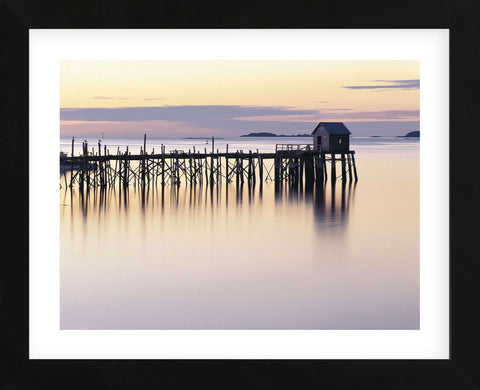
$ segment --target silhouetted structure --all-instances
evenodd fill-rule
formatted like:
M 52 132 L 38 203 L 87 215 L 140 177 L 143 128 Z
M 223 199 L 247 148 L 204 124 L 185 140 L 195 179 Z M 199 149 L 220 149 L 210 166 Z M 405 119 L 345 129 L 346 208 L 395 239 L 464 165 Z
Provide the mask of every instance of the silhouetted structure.
M 214 148 L 214 140 L 212 136 L 211 151 L 187 150 L 189 151 L 177 150 L 167 152 L 163 144 L 159 154 L 152 149 L 151 153 L 146 153 L 146 136 L 144 136 L 144 143 L 139 154 L 133 155 L 127 150 L 122 153 L 118 148 L 116 154 L 110 154 L 106 146 L 102 148 L 99 140 L 97 151 L 93 147 L 90 153 L 86 140 L 82 144 L 82 153 L 78 156 L 74 156 L 74 139 L 72 139 L 72 151 L 70 156 L 60 154 L 60 165 L 65 186 L 72 187 L 76 182 L 81 188 L 90 186 L 103 188 L 117 186 L 127 188 L 130 184 L 142 186 L 161 185 L 180 185 L 181 182 L 196 185 L 221 183 L 222 179 L 229 183 L 236 181 L 236 185 L 246 183 L 255 185 L 257 178 L 261 186 L 264 181 L 272 180 L 280 185 L 286 181 L 292 186 L 312 186 L 314 182 L 322 183 L 327 181 L 327 161 L 331 166 L 331 181 L 333 186 L 336 180 L 336 162 L 341 162 L 341 177 L 344 182 L 348 176 L 352 182 L 352 169 L 356 181 L 358 180 L 354 156 L 355 152 L 348 149 L 340 152 L 340 159 L 336 158 L 335 152 L 330 152 L 315 150 L 314 145 L 278 144 L 274 153 L 263 153 L 239 150 L 231 152 L 226 144 L 226 152 L 220 152 Z M 273 160 L 273 165 L 265 163 L 269 160 Z M 67 171 L 71 173 L 67 180 Z
M 339 122 L 320 122 L 312 133 L 314 142 L 314 150 L 319 152 L 340 153 L 345 153 L 349 152 L 349 138 L 351 133 L 343 123 Z

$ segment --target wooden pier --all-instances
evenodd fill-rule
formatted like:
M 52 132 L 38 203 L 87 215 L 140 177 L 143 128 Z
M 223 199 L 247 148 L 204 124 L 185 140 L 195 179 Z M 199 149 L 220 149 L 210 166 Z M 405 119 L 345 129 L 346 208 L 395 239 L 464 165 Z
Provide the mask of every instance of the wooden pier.
M 89 151 L 87 142 L 83 142 L 81 154 L 74 156 L 74 142 L 73 138 L 71 155 L 60 154 L 60 185 L 67 187 L 75 186 L 101 188 L 113 187 L 126 188 L 133 185 L 143 187 L 188 184 L 193 185 L 213 185 L 221 182 L 253 185 L 271 180 L 278 184 L 287 183 L 291 186 L 311 186 L 315 183 L 326 183 L 329 175 L 333 186 L 338 178 L 344 181 L 358 181 L 354 150 L 338 154 L 315 151 L 312 145 L 277 145 L 275 152 L 267 153 L 240 150 L 230 151 L 228 145 L 223 153 L 214 148 L 214 138 L 212 138 L 211 150 L 198 150 L 194 147 L 187 151 L 181 150 L 165 151 L 165 145 L 161 145 L 161 149 L 158 153 L 153 149 L 147 154 L 146 135 L 139 154 L 131 154 L 128 149 L 122 153 L 118 147 L 114 154 L 99 143 Z

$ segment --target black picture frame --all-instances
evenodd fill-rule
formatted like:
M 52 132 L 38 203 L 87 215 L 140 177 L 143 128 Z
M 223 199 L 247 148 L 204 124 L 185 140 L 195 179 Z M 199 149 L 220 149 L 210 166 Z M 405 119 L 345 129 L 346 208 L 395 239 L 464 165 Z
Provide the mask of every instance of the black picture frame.
M 337 389 L 348 388 L 389 389 L 480 389 L 480 361 L 478 351 L 480 322 L 474 315 L 477 307 L 479 267 L 477 259 L 476 239 L 479 191 L 475 143 L 477 130 L 473 120 L 477 107 L 479 45 L 477 39 L 479 30 L 480 2 L 473 0 L 383 2 L 379 1 L 347 2 L 319 2 L 307 4 L 282 4 L 274 1 L 236 3 L 203 1 L 158 3 L 152 9 L 144 3 L 125 1 L 86 1 L 79 3 L 45 1 L 5 0 L 0 3 L 0 30 L 2 81 L 2 143 L 6 152 L 2 165 L 6 236 L 3 246 L 0 279 L 1 324 L 0 351 L 0 387 L 8 389 L 55 388 L 143 388 L 156 386 L 166 388 L 214 387 L 273 388 L 277 383 L 290 388 L 318 387 Z M 450 345 L 451 358 L 446 360 L 29 360 L 28 355 L 28 306 L 29 298 L 28 275 L 29 246 L 28 119 L 28 32 L 29 28 L 441 28 L 450 30 L 450 91 L 451 95 L 450 142 L 450 178 L 450 281 L 451 294 Z

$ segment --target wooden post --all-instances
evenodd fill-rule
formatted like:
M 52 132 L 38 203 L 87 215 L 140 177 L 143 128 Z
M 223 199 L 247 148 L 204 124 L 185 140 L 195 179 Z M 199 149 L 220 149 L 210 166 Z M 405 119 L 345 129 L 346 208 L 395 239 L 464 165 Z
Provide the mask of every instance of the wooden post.
M 66 171 L 65 167 L 64 165 L 63 169 L 65 188 L 67 188 L 67 184 Z
M 349 180 L 351 183 L 352 179 L 352 166 L 351 162 L 350 153 L 347 154 L 348 168 Z
M 240 160 L 239 153 L 237 150 L 236 161 L 235 169 L 236 177 L 236 182 L 238 188 L 240 177 L 239 178 L 240 171 Z
M 200 156 L 200 152 L 198 150 L 197 152 L 197 156 L 196 160 L 197 168 L 197 172 L 200 186 L 201 185 L 203 185 L 203 173 L 202 169 L 203 165 L 202 160 Z
M 175 151 L 175 155 L 176 179 L 176 183 L 178 187 L 180 184 L 180 179 L 179 166 L 178 151 Z
M 150 182 L 152 179 L 152 185 L 153 183 L 153 179 L 151 166 L 153 162 L 154 164 L 154 160 L 150 161 L 148 155 L 147 154 L 146 158 L 147 180 L 147 185 L 150 186 Z M 152 153 L 153 155 L 153 152 Z
M 299 165 L 299 159 L 300 158 L 296 157 L 294 159 L 294 183 L 295 187 L 298 187 L 299 181 L 299 170 L 300 172 Z M 313 166 L 312 168 L 312 174 L 313 172 Z
M 324 154 L 322 153 L 320 153 L 319 158 L 319 173 L 317 178 L 318 182 L 322 184 L 323 186 L 324 178 L 324 164 L 325 166 L 324 158 Z
M 315 168 L 314 163 L 315 165 L 314 157 L 312 156 L 308 156 L 305 161 L 305 189 L 306 191 L 311 188 L 314 182 L 314 172 Z
M 99 159 L 98 161 L 99 169 L 100 183 L 100 187 L 103 188 L 104 186 L 103 170 L 101 158 L 101 144 L 99 139 L 98 144 L 98 155 Z
M 212 135 L 212 149 L 210 159 L 210 182 L 213 187 L 214 179 L 213 181 L 214 173 L 214 166 L 213 162 L 214 150 L 214 138 Z
M 251 182 L 252 176 L 252 153 L 250 149 L 249 153 L 248 162 L 248 177 L 247 175 L 248 184 L 252 183 Z
M 172 186 L 177 183 L 176 182 L 177 178 L 176 177 L 177 170 L 176 172 L 175 157 L 175 155 L 176 151 L 174 151 L 173 154 L 171 152 L 170 157 L 170 172 L 171 184 Z
M 325 177 L 325 182 L 327 182 L 328 178 L 328 174 L 326 158 L 325 153 L 322 152 L 323 168 L 324 173 Z
M 216 178 L 218 184 L 221 179 L 221 160 L 219 156 L 219 151 L 217 147 L 216 161 L 217 159 L 216 174 Z M 218 201 L 218 198 L 217 199 Z
M 73 177 L 74 179 L 73 170 L 73 166 L 74 148 L 74 137 L 72 137 L 71 155 L 72 159 L 71 168 L 70 187 L 70 189 L 73 185 Z
M 244 172 L 243 163 L 244 155 L 242 150 L 241 154 L 240 163 L 240 169 L 241 176 L 240 178 L 242 186 L 244 183 Z
M 121 189 L 122 175 L 122 157 L 118 147 L 117 151 L 119 166 L 118 172 L 119 180 L 119 193 Z
M 83 188 L 84 182 L 84 174 L 85 156 L 85 146 L 83 141 L 82 144 L 82 161 L 79 168 L 78 174 L 79 180 L 79 184 L 81 188 Z
M 279 168 L 280 160 L 278 157 L 274 157 L 274 178 L 275 182 L 279 182 L 280 180 L 280 170 Z
M 207 153 L 206 148 L 204 148 L 204 152 L 205 166 L 205 175 L 206 185 L 208 185 L 208 164 Z
M 107 186 L 107 175 L 108 177 L 108 184 L 110 184 L 110 176 L 109 178 L 110 170 L 110 160 L 108 160 L 108 174 L 107 171 L 107 149 L 105 144 L 104 147 L 104 184 L 106 188 Z
M 263 181 L 263 157 L 259 155 L 258 157 L 259 175 L 260 185 L 262 185 Z
M 253 158 L 252 163 L 252 175 L 253 185 L 257 184 L 256 183 L 255 160 L 254 156 Z M 258 163 L 258 150 L 257 152 L 257 165 Z
M 335 155 L 333 152 L 331 155 L 331 180 L 333 184 L 336 180 L 336 170 Z
M 154 171 L 153 173 L 154 177 L 153 182 L 156 187 L 158 179 L 159 173 L 159 167 L 160 161 L 157 157 L 157 159 L 154 158 Z
M 128 158 L 128 145 L 126 148 L 124 164 L 124 188 L 126 188 L 128 186 L 129 182 L 129 176 L 128 167 L 129 163 Z
M 165 184 L 165 150 L 163 144 L 161 146 L 162 153 L 161 151 L 161 180 L 162 188 Z
M 192 167 L 192 159 L 190 149 L 189 150 L 189 173 L 190 181 L 190 185 L 193 185 Z
M 87 181 L 87 189 L 89 188 L 90 182 L 90 176 L 89 166 L 88 160 L 85 160 L 84 169 L 85 171 L 86 169 Z M 89 143 L 85 142 L 85 151 L 84 155 L 87 155 L 88 157 L 88 144 Z
M 323 184 L 325 181 L 325 171 L 324 173 L 325 165 L 325 158 L 323 153 L 321 151 L 318 155 L 318 165 L 319 163 L 318 170 L 318 175 L 316 179 L 321 183 Z
M 292 155 L 289 155 L 288 158 L 288 168 L 287 172 L 288 184 L 290 185 L 292 184 L 292 180 L 293 174 L 292 176 L 293 171 L 292 164 Z
M 355 182 L 359 181 L 358 180 L 356 165 L 354 155 L 352 152 L 352 160 L 354 171 Z
M 346 166 L 345 153 L 342 153 L 341 156 L 341 161 L 342 177 L 342 181 L 345 181 L 346 179 Z
M 226 164 L 226 182 L 228 185 L 229 181 L 229 170 L 228 155 L 228 151 L 229 147 L 227 143 L 226 148 L 225 160 Z
M 303 185 L 304 166 L 305 164 L 305 157 L 300 157 L 298 161 L 299 161 L 299 173 L 298 178 L 299 184 L 302 188 Z
M 146 134 L 144 134 L 144 144 L 142 152 L 141 171 L 141 183 L 142 187 L 145 187 L 145 163 L 146 145 Z
M 198 176 L 198 172 L 199 168 L 197 166 L 197 158 L 195 156 L 195 147 L 193 150 L 194 153 L 193 154 L 194 173 L 194 180 L 196 185 L 197 183 L 197 177 L 198 179 L 198 183 L 201 184 L 200 179 Z
M 82 143 L 82 163 L 80 167 L 81 172 L 80 179 L 83 188 L 87 179 L 85 176 L 85 168 L 87 164 L 86 159 L 87 158 L 86 154 L 87 154 L 85 145 L 85 141 L 83 142 Z

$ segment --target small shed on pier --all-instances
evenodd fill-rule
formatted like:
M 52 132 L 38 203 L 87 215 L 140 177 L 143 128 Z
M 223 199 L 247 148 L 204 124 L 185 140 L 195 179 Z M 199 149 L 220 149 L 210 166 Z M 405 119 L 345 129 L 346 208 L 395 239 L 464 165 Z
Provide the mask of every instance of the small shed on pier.
M 314 145 L 314 150 L 317 151 L 333 153 L 344 153 L 349 151 L 349 138 L 351 133 L 342 122 L 320 122 L 312 133 Z

